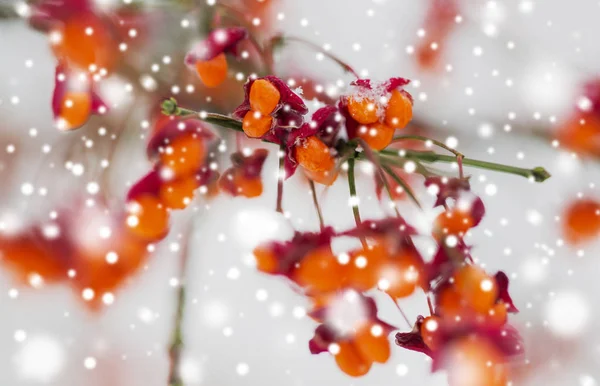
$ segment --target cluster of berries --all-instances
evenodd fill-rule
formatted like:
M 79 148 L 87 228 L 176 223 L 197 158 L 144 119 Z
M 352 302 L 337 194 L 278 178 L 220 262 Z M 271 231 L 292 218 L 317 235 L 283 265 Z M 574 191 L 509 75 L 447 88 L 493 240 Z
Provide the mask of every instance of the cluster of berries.
M 132 232 L 151 241 L 158 241 L 168 233 L 169 225 L 169 211 L 184 209 L 191 203 L 195 195 L 199 190 L 208 197 L 216 195 L 220 190 L 234 196 L 243 196 L 249 198 L 260 196 L 263 190 L 261 172 L 268 153 L 265 149 L 259 149 L 236 152 L 231 155 L 232 166 L 219 175 L 215 149 L 217 143 L 215 134 L 200 120 L 162 116 L 156 122 L 147 147 L 148 158 L 154 162 L 152 170 L 132 186 L 127 196 L 127 209 L 129 216 L 126 221 Z
M 312 300 L 313 306 L 311 317 L 320 324 L 310 344 L 311 351 L 315 354 L 326 351 L 331 352 L 341 370 L 352 376 L 366 375 L 374 362 L 383 363 L 389 359 L 390 351 L 388 335 L 395 328 L 376 318 L 377 308 L 374 301 L 365 295 L 368 290 L 379 289 L 396 300 L 410 295 L 418 288 L 425 288 L 425 263 L 408 236 L 416 232 L 400 218 L 379 221 L 367 221 L 353 229 L 343 232 L 336 232 L 331 228 L 325 228 L 318 233 L 297 233 L 289 242 L 271 242 L 257 247 L 254 252 L 258 269 L 267 274 L 285 276 L 298 287 Z M 331 244 L 335 237 L 352 237 L 363 241 L 363 246 L 346 253 L 334 254 Z M 348 306 L 362 311 L 343 328 L 337 328 L 335 310 L 348 302 L 352 303 Z
M 110 17 L 97 10 L 92 2 L 85 0 L 69 0 L 58 2 L 46 0 L 34 4 L 29 21 L 32 26 L 48 34 L 52 50 L 58 62 L 56 69 L 55 87 L 52 99 L 52 109 L 58 128 L 62 130 L 71 130 L 81 127 L 94 114 L 105 114 L 108 110 L 107 105 L 97 96 L 97 83 L 114 69 L 117 62 L 119 42 L 125 41 L 127 35 L 124 27 L 138 26 L 139 22 L 135 22 L 131 14 L 116 12 Z
M 210 150 L 214 143 L 215 136 L 201 121 L 194 119 L 183 120 L 172 117 L 162 117 L 156 122 L 147 147 L 147 153 L 150 160 L 154 162 L 152 170 L 132 187 L 127 196 L 127 210 L 129 214 L 126 221 L 131 231 L 146 239 L 153 241 L 161 240 L 168 232 L 169 226 L 169 210 L 184 209 L 191 203 L 197 189 L 204 187 L 208 194 L 208 188 L 217 176 L 209 165 Z
M 413 97 L 404 89 L 410 82 L 405 78 L 392 78 L 381 83 L 357 78 L 339 99 L 329 101 L 310 115 L 301 93 L 276 76 L 250 77 L 244 87 L 244 100 L 229 117 L 206 113 L 187 118 L 172 100 L 162 107 L 173 116 L 157 118 L 146 150 L 153 169 L 129 189 L 125 209 L 111 220 L 112 242 L 89 245 L 89 238 L 77 238 L 77 217 L 67 214 L 59 218 L 63 223 L 50 236 L 38 225 L 24 234 L 0 239 L 4 260 L 30 279 L 33 273 L 50 281 L 62 279 L 66 272 L 89 301 L 97 293 L 108 294 L 143 263 L 151 245 L 168 235 L 171 211 L 189 207 L 198 189 L 209 197 L 221 191 L 234 196 L 256 197 L 262 194 L 261 172 L 269 152 L 263 149 L 240 149 L 231 155 L 231 167 L 220 174 L 216 160 L 217 136 L 206 126 L 207 116 L 217 117 L 252 138 L 280 146 L 280 164 L 288 179 L 300 168 L 309 180 L 331 186 L 347 161 L 351 195 L 355 193 L 354 161 L 361 158 L 373 162 L 378 197 L 385 187 L 393 201 L 409 192 L 397 164 L 389 161 L 395 152 L 387 150 L 395 141 L 395 131 L 407 127 L 413 116 Z M 523 349 L 519 333 L 507 323 L 508 313 L 517 311 L 508 292 L 508 277 L 501 271 L 492 276 L 474 263 L 463 237 L 482 220 L 485 210 L 482 200 L 473 194 L 462 170 L 462 156 L 457 155 L 460 178 L 436 177 L 426 170 L 425 187 L 438 194 L 435 206 L 444 208 L 434 222 L 432 236 L 439 248 L 430 262 L 425 260 L 412 239 L 421 235 L 400 216 L 378 220 L 361 221 L 357 205 L 353 208 L 357 227 L 339 232 L 321 222 L 321 232 L 297 232 L 290 241 L 260 244 L 254 251 L 258 271 L 284 277 L 312 301 L 311 317 L 318 325 L 308 347 L 313 354 L 329 352 L 341 370 L 352 376 L 364 376 L 374 364 L 388 362 L 391 352 L 389 334 L 397 328 L 378 318 L 376 302 L 368 293 L 378 290 L 396 301 L 422 290 L 427 296 L 431 315 L 417 318 L 413 331 L 396 333 L 396 345 L 430 355 L 434 369 L 447 369 L 451 386 L 503 385 L 510 380 L 510 363 Z M 61 5 L 45 0 L 37 4 L 30 23 L 54 36 L 53 50 L 59 61 L 52 107 L 62 129 L 81 127 L 93 113 L 104 113 L 108 109 L 95 92 L 95 83 L 115 67 L 115 42 L 120 41 L 118 30 L 86 0 L 67 0 Z M 269 71 L 276 38 L 263 46 L 241 26 L 216 28 L 186 55 L 185 62 L 208 88 L 218 88 L 229 76 L 228 54 L 237 57 L 243 43 L 251 42 Z M 428 40 L 442 38 L 450 31 L 456 9 L 456 0 L 434 0 L 428 19 L 433 28 Z M 598 204 L 586 202 L 573 209 L 566 221 L 575 241 L 594 223 L 596 234 L 600 228 Z M 345 253 L 335 253 L 331 242 L 340 237 L 356 239 L 357 247 Z M 427 46 L 418 56 L 424 67 L 432 67 L 438 59 Z M 577 135 L 564 140 L 587 141 L 592 135 L 585 125 L 577 124 Z M 593 109 L 578 121 L 593 122 L 598 119 Z M 339 318 L 345 309 L 351 309 L 353 318 Z M 280 207 L 282 189 L 278 189 L 278 211 Z M 589 216 L 592 205 L 596 217 Z M 216 14 L 215 25 L 222 25 Z M 335 58 L 347 70 L 351 68 Z M 237 12 L 221 4 L 229 12 Z
M 590 81 L 583 86 L 582 95 L 569 119 L 557 127 L 555 134 L 555 138 L 559 141 L 560 145 L 581 155 L 587 157 L 600 157 L 600 80 L 595 79 Z
M 518 333 L 507 321 L 507 313 L 518 312 L 508 292 L 508 277 L 501 271 L 492 276 L 475 264 L 464 241 L 465 234 L 480 222 L 485 211 L 482 201 L 471 193 L 468 182 L 463 179 L 451 179 L 433 177 L 426 179 L 425 185 L 438 191 L 436 205 L 445 207 L 434 223 L 433 235 L 438 241 L 438 249 L 427 268 L 428 293 L 434 298 L 430 316 L 417 318 L 413 332 L 396 334 L 396 343 L 402 347 L 424 353 L 433 358 L 433 369 L 444 368 L 448 372 L 450 385 L 505 385 L 510 378 L 510 367 L 514 359 L 523 353 L 523 343 Z
M 103 305 L 111 304 L 114 300 L 114 292 L 144 265 L 149 255 L 149 242 L 125 225 L 126 214 L 122 212 L 112 213 L 103 202 L 96 200 L 92 202 L 81 199 L 68 208 L 54 212 L 51 220 L 40 222 L 12 232 L 4 232 L 0 238 L 0 248 L 3 263 L 23 284 L 36 288 L 55 283 L 66 283 L 72 287 L 85 304 L 93 310 L 97 310 Z
M 600 80 L 595 79 L 585 84 L 582 91 L 582 95 L 575 110 L 566 121 L 557 127 L 555 135 L 560 145 L 584 157 L 595 158 L 600 156 Z M 562 217 L 562 232 L 567 242 L 572 245 L 576 245 L 596 239 L 600 236 L 600 201 L 592 199 L 577 199 L 567 204 Z
M 481 200 L 470 193 L 468 181 L 460 179 L 428 178 L 425 184 L 431 188 L 434 184 L 438 192 L 438 204 L 447 208 L 438 218 L 432 235 L 439 241 L 439 248 L 431 262 L 425 262 L 411 240 L 418 233 L 400 217 L 376 221 L 364 221 L 354 229 L 344 232 L 335 232 L 329 227 L 318 233 L 298 233 L 288 242 L 272 242 L 258 247 L 254 252 L 258 270 L 269 274 L 284 276 L 313 301 L 312 318 L 320 324 L 309 346 L 313 353 L 330 352 L 340 369 L 351 376 L 365 375 L 373 363 L 385 363 L 389 357 L 390 351 L 387 335 L 396 328 L 376 318 L 377 309 L 374 301 L 366 295 L 367 291 L 376 289 L 385 293 L 395 300 L 409 296 L 420 288 L 435 300 L 428 318 L 419 317 L 412 332 L 396 334 L 396 342 L 400 347 L 425 353 L 434 359 L 434 369 L 444 368 L 455 375 L 474 368 L 477 375 L 469 385 L 504 385 L 509 376 L 509 364 L 514 357 L 522 353 L 523 348 L 520 336 L 507 322 L 507 313 L 517 311 L 508 293 L 508 279 L 502 271 L 492 276 L 474 264 L 462 237 L 481 220 L 484 210 Z M 340 236 L 356 237 L 363 242 L 363 247 L 347 253 L 334 254 L 331 248 L 332 238 Z M 352 308 L 364 310 L 353 320 L 341 325 L 336 314 L 341 305 L 350 302 Z M 451 375 L 451 385 L 465 385 L 465 379 L 454 379 Z M 461 219 L 448 222 L 444 219 L 455 216 Z

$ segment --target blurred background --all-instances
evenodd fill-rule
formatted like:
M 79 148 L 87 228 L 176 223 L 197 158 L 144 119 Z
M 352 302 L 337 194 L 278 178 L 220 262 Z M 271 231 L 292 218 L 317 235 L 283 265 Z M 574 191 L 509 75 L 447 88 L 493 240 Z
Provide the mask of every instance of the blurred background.
M 469 157 L 527 167 L 543 166 L 554 176 L 542 185 L 514 176 L 469 168 L 473 190 L 482 197 L 488 211 L 482 223 L 468 238 L 475 259 L 491 270 L 503 269 L 511 279 L 511 294 L 521 313 L 510 317 L 525 339 L 527 364 L 515 382 L 519 385 L 599 385 L 600 379 L 600 322 L 597 305 L 600 239 L 571 237 L 564 219 L 571 207 L 582 200 L 600 203 L 600 123 L 577 124 L 596 110 L 595 84 L 600 58 L 596 37 L 600 32 L 600 3 L 592 1 L 474 0 L 317 0 L 216 1 L 238 9 L 260 37 L 281 33 L 305 39 L 351 64 L 362 76 L 383 80 L 396 75 L 413 80 L 408 89 L 415 98 L 415 124 L 430 136 L 450 144 Z M 293 292 L 284 280 L 257 273 L 251 251 L 260 241 L 289 237 L 293 230 L 317 230 L 318 222 L 306 183 L 297 175 L 286 182 L 284 204 L 288 221 L 274 214 L 277 160 L 274 147 L 262 173 L 266 191 L 260 198 L 203 197 L 172 217 L 170 235 L 151 249 L 150 255 L 108 292 L 94 293 L 76 284 L 79 272 L 69 272 L 65 280 L 52 281 L 4 258 L 0 267 L 0 385 L 164 386 L 169 372 L 168 348 L 175 315 L 181 253 L 189 253 L 182 375 L 186 385 L 371 385 L 376 384 L 447 385 L 444 372 L 431 374 L 427 357 L 393 346 L 392 360 L 359 379 L 351 379 L 337 369 L 330 356 L 309 354 L 307 345 L 316 323 L 306 316 L 307 299 Z M 47 32 L 30 22 L 37 4 L 0 0 L 0 231 L 6 238 L 39 223 L 45 235 L 55 233 L 62 218 L 72 219 L 88 241 L 111 244 L 110 210 L 121 205 L 130 186 L 151 168 L 144 150 L 161 98 L 175 96 L 184 106 L 229 114 L 242 100 L 241 86 L 252 70 L 251 59 L 231 64 L 229 82 L 218 91 L 206 89 L 182 63 L 186 51 L 204 36 L 215 1 L 131 1 L 99 0 L 92 5 L 120 27 L 113 43 L 120 55 L 96 90 L 109 107 L 109 113 L 91 118 L 80 130 L 57 130 L 51 107 L 56 61 Z M 291 41 L 277 52 L 276 73 L 284 79 L 294 77 L 308 98 L 336 98 L 352 77 L 313 48 Z M 346 182 L 341 178 L 331 188 L 318 190 L 326 222 L 342 230 L 353 225 Z M 390 209 L 376 198 L 370 169 L 360 170 L 358 186 L 363 218 L 379 218 Z M 405 331 L 409 329 L 391 302 L 380 298 L 380 317 Z M 400 302 L 411 320 L 428 311 L 421 292 Z M 399 203 L 404 214 L 415 217 L 410 203 Z M 189 236 L 185 228 L 193 219 L 195 229 Z

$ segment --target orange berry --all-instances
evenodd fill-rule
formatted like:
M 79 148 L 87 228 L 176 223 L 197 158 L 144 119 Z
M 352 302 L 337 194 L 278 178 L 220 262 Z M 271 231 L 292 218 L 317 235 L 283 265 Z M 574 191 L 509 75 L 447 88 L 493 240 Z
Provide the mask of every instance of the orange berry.
M 195 176 L 191 176 L 165 183 L 161 186 L 159 194 L 161 202 L 168 208 L 173 209 L 184 209 L 190 203 L 194 196 L 194 192 L 198 187 L 198 182 Z
M 370 369 L 372 362 L 366 360 L 362 358 L 358 351 L 351 342 L 347 341 L 342 342 L 338 342 L 339 352 L 335 355 L 335 359 L 338 366 L 344 373 L 354 377 L 359 377 L 367 374 Z
M 448 379 L 450 386 L 504 386 L 507 384 L 508 372 L 504 360 L 504 356 L 498 348 L 486 339 L 478 337 L 469 336 L 452 343 L 445 351 L 444 360 L 444 367 L 448 374 Z
M 259 138 L 266 134 L 271 128 L 273 120 L 272 116 L 267 116 L 263 115 L 259 112 L 250 110 L 245 114 L 243 121 L 243 125 L 242 127 L 244 132 L 248 137 L 255 138 Z
M 594 114 L 588 114 L 584 115 L 579 115 L 562 125 L 557 133 L 557 138 L 563 146 L 584 155 L 595 156 L 600 156 L 600 147 L 598 137 L 600 130 L 600 119 Z
M 241 173 L 237 173 L 237 174 L 234 178 L 234 183 L 238 190 L 240 194 L 248 198 L 252 198 L 257 197 L 261 195 L 263 191 L 263 187 L 262 182 L 260 178 L 248 178 L 244 177 Z
M 370 245 L 370 249 L 356 251 L 351 254 L 351 258 L 348 269 L 348 285 L 360 291 L 366 291 L 375 287 L 379 282 L 384 264 L 387 260 L 386 251 L 384 247 L 380 244 Z
M 61 27 L 54 31 L 60 35 L 60 39 L 52 42 L 52 48 L 56 56 L 60 58 L 65 58 L 69 63 L 82 69 L 89 70 L 91 65 L 95 65 L 98 69 L 103 68 L 110 71 L 114 63 L 115 49 L 116 45 L 110 35 L 107 28 L 98 17 L 83 14 L 65 21 Z
M 354 345 L 361 356 L 366 360 L 381 363 L 387 362 L 390 357 L 391 353 L 390 345 L 387 336 L 385 327 L 378 324 L 373 324 L 371 323 L 359 329 L 354 339 Z
M 429 316 L 423 320 L 420 330 L 421 336 L 424 342 L 431 350 L 436 351 L 439 347 L 441 337 L 440 332 L 442 320 L 440 317 L 434 316 Z
M 303 168 L 305 175 L 311 180 L 317 183 L 324 184 L 322 185 L 330 186 L 334 183 L 337 178 L 339 174 L 339 170 L 335 167 L 330 170 L 317 172 L 308 170 Z
M 257 269 L 262 272 L 269 273 L 277 273 L 279 265 L 277 258 L 271 250 L 262 246 L 258 246 L 253 252 L 256 262 Z
M 328 307 L 336 298 L 336 293 L 310 293 L 306 295 L 309 296 L 312 302 L 312 310 L 319 310 Z
M 0 254 L 3 264 L 8 265 L 23 283 L 31 284 L 33 278 L 40 276 L 46 283 L 64 280 L 67 276 L 68 267 L 61 253 L 53 249 L 51 245 L 45 245 L 42 240 L 35 238 L 30 234 L 13 238 L 0 238 Z
M 378 151 L 383 149 L 387 147 L 391 142 L 396 130 L 382 123 L 375 123 L 368 126 L 361 126 L 358 131 L 357 136 L 361 138 L 373 149 Z
M 78 250 L 78 258 L 73 262 L 77 275 L 73 279 L 80 289 L 89 288 L 94 290 L 97 295 L 113 291 L 123 283 L 127 278 L 138 270 L 143 264 L 148 256 L 147 243 L 128 232 L 122 232 L 120 228 L 118 232 L 114 232 L 111 238 L 110 245 L 104 245 L 100 248 L 96 248 L 85 250 Z M 87 304 L 93 307 L 97 307 L 101 305 L 101 296 L 96 296 L 93 302 Z M 113 253 L 116 257 L 116 261 L 107 262 L 108 253 Z
M 497 284 L 494 278 L 490 276 L 482 269 L 473 265 L 466 265 L 458 270 L 454 276 L 454 285 L 457 291 L 470 307 L 480 313 L 487 313 L 496 301 L 498 292 Z
M 381 276 L 379 282 L 379 288 L 391 296 L 396 299 L 406 297 L 412 294 L 423 281 L 421 272 L 420 261 L 411 254 L 402 254 L 390 258 L 381 271 Z
M 390 127 L 397 129 L 402 129 L 409 123 L 412 118 L 412 104 L 409 98 L 403 93 L 395 89 L 392 93 L 386 109 L 385 122 Z
M 377 122 L 379 118 L 378 115 L 377 106 L 373 100 L 369 98 L 363 98 L 349 97 L 347 103 L 348 101 L 348 111 L 353 119 L 362 124 L 369 124 Z
M 280 102 L 280 91 L 271 83 L 265 79 L 259 79 L 254 81 L 250 89 L 249 101 L 252 110 L 258 111 L 263 115 L 268 115 L 272 113 Z
M 155 197 L 151 195 L 145 194 L 136 198 L 128 204 L 127 213 L 128 211 L 127 224 L 131 233 L 145 240 L 155 240 L 164 236 L 167 232 L 169 224 L 169 214 L 165 206 Z
M 304 287 L 310 291 L 318 292 L 328 292 L 336 290 L 340 287 L 343 280 L 344 272 L 344 268 L 333 254 L 330 247 L 321 247 L 309 253 L 303 257 L 298 266 L 294 271 L 292 277 L 295 282 Z
M 210 60 L 196 62 L 196 71 L 204 85 L 209 88 L 214 88 L 220 85 L 227 77 L 228 66 L 225 54 L 222 53 Z
M 68 130 L 82 126 L 90 117 L 92 105 L 91 94 L 88 92 L 76 92 L 67 91 L 64 95 L 60 110 L 60 119 L 63 119 L 64 128 Z
M 600 236 L 600 203 L 590 200 L 577 200 L 568 207 L 563 218 L 563 232 L 568 242 L 574 244 L 586 241 Z
M 435 42 L 435 40 L 428 39 L 428 41 L 423 44 L 419 45 L 417 49 L 417 60 L 421 68 L 426 69 L 432 69 L 438 64 L 440 57 L 440 50 L 433 50 L 431 47 L 431 43 Z
M 311 136 L 306 138 L 303 144 L 296 146 L 295 150 L 298 163 L 308 170 L 314 172 L 323 172 L 328 171 L 334 168 L 335 164 L 334 158 L 332 156 L 329 148 L 320 139 L 315 136 Z
M 506 323 L 508 315 L 506 304 L 501 301 L 493 306 L 489 310 L 486 318 L 486 322 L 492 326 L 497 327 L 501 327 Z
M 173 139 L 171 142 L 160 155 L 160 162 L 165 166 L 172 170 L 175 176 L 189 176 L 200 169 L 206 157 L 206 151 L 204 143 L 202 139 L 191 133 L 185 133 Z
M 440 213 L 434 222 L 433 232 L 436 237 L 440 238 L 446 235 L 462 235 L 473 227 L 473 220 L 469 212 L 460 210 L 459 208 L 454 208 L 447 211 Z
M 463 321 L 466 316 L 465 302 L 461 296 L 453 285 L 449 285 L 441 290 L 437 299 L 438 311 L 444 318 L 446 320 L 457 322 Z

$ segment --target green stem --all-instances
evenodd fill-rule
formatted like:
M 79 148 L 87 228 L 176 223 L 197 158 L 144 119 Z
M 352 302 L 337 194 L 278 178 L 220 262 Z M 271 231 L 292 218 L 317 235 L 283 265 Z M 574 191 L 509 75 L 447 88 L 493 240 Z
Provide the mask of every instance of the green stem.
M 356 225 L 359 226 L 363 223 L 362 222 L 359 209 L 358 202 L 355 202 L 357 196 L 355 176 L 355 158 L 351 157 L 348 161 L 348 177 L 349 191 L 352 204 L 352 209 Z M 364 237 L 361 237 L 361 242 L 365 250 L 368 246 Z
M 427 143 L 429 142 L 454 154 L 457 157 L 464 157 L 464 155 L 456 150 L 449 147 L 443 143 L 439 141 L 422 136 L 416 135 L 403 135 L 401 136 L 397 136 L 393 138 L 392 143 L 398 142 L 406 140 L 415 140 Z
M 309 178 L 308 180 L 312 195 L 313 203 L 315 207 L 318 217 L 321 231 L 325 228 L 324 220 L 320 206 L 318 200 L 315 186 L 314 181 Z
M 379 153 L 382 164 L 391 165 L 404 168 L 405 164 L 409 161 L 412 161 L 416 163 L 416 172 L 422 175 L 426 178 L 437 174 L 432 172 L 422 164 L 420 162 L 404 158 L 399 157 L 397 153 L 389 154 L 384 151 L 380 151 Z
M 422 207 L 419 201 L 409 185 L 399 176 L 395 173 L 393 169 L 387 165 L 381 164 L 383 169 L 395 182 L 401 186 L 411 199 L 421 210 Z
M 532 178 L 535 182 L 542 182 L 551 177 L 550 173 L 542 167 L 536 167 L 532 169 L 521 168 L 507 165 L 466 158 L 460 153 L 453 151 L 455 156 L 444 155 L 429 151 L 399 150 L 401 151 L 383 150 L 378 153 L 382 156 L 382 161 L 394 164 L 401 167 L 407 159 L 415 161 L 420 161 L 428 163 L 442 162 L 447 163 L 452 163 L 457 162 L 461 168 L 463 164 L 467 166 L 517 175 L 528 178 Z M 164 101 L 162 105 L 163 113 L 167 115 L 183 116 L 194 115 L 200 119 L 213 124 L 239 131 L 243 131 L 241 121 L 224 115 L 212 113 L 198 112 L 192 110 L 179 107 L 175 99 L 171 98 Z M 424 166 L 417 162 L 417 171 L 425 176 L 431 175 Z M 358 159 L 362 156 L 358 154 Z
M 551 177 L 550 173 L 542 167 L 536 167 L 532 169 L 521 168 L 507 165 L 472 159 L 467 158 L 463 158 L 461 162 L 465 165 L 477 168 L 494 171 L 517 175 L 527 178 L 531 178 L 536 182 L 542 182 Z M 414 159 L 429 163 L 439 162 L 450 163 L 456 162 L 456 158 L 452 156 L 443 155 L 432 152 L 425 152 L 409 150 L 404 150 L 402 158 Z M 397 152 L 382 151 L 382 153 L 389 156 L 392 155 L 398 156 Z
M 177 305 L 175 318 L 169 351 L 170 364 L 169 375 L 169 386 L 183 386 L 183 381 L 180 376 L 179 369 L 181 361 L 181 355 L 184 347 L 183 328 L 183 323 L 185 312 L 186 288 L 186 284 L 187 269 L 190 252 L 191 239 L 195 229 L 193 219 L 188 226 L 187 233 L 184 240 L 184 247 L 180 256 L 179 275 L 179 284 L 177 296 Z

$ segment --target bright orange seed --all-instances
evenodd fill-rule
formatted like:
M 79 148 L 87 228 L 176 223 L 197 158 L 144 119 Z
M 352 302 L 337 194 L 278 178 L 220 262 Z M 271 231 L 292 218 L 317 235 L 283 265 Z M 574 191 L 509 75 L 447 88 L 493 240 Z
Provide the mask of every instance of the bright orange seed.
M 391 352 L 390 346 L 385 329 L 383 326 L 371 323 L 366 325 L 359 329 L 354 339 L 354 343 L 357 350 L 362 357 L 368 361 L 372 361 L 380 363 L 385 363 L 390 358 Z
M 91 112 L 92 102 L 90 93 L 86 92 L 73 92 L 67 91 L 64 96 L 60 111 L 60 117 L 64 122 L 64 129 L 68 130 L 80 127 L 88 120 Z
M 165 183 L 161 186 L 159 195 L 162 203 L 168 208 L 173 209 L 183 209 L 190 203 L 194 196 L 194 192 L 198 187 L 198 181 L 194 175 Z
M 422 281 L 419 261 L 411 254 L 403 254 L 391 257 L 386 265 L 382 269 L 381 278 L 379 284 L 380 289 L 387 293 L 395 299 L 406 297 L 413 293 Z
M 600 146 L 597 138 L 600 131 L 600 119 L 593 113 L 588 114 L 580 114 L 574 117 L 560 127 L 556 135 L 561 145 L 583 155 L 592 156 L 600 156 Z
M 448 285 L 440 291 L 438 298 L 438 310 L 445 320 L 458 322 L 457 321 L 463 320 L 466 315 L 465 302 L 454 286 Z
M 383 266 L 387 260 L 386 251 L 382 244 L 376 244 L 367 249 L 361 249 L 350 254 L 351 259 L 349 264 L 348 273 L 348 285 L 360 291 L 367 291 L 377 286 L 381 276 Z
M 362 98 L 348 97 L 348 110 L 352 118 L 358 122 L 362 124 L 369 124 L 374 123 L 378 121 L 378 115 L 377 106 L 372 99 L 368 98 Z
M 487 313 L 496 301 L 498 292 L 497 285 L 495 279 L 490 276 L 482 269 L 473 265 L 466 265 L 456 272 L 454 276 L 454 285 L 457 291 L 467 303 L 476 311 L 480 313 Z
M 307 169 L 303 169 L 305 174 L 309 179 L 313 181 L 327 186 L 331 186 L 336 180 L 339 173 L 338 169 L 334 167 L 330 170 L 317 172 L 311 171 Z
M 365 375 L 370 369 L 372 362 L 362 358 L 358 351 L 350 341 L 337 342 L 339 346 L 339 352 L 335 355 L 335 359 L 338 366 L 344 373 L 354 377 L 359 377 Z
M 205 146 L 202 139 L 191 133 L 185 133 L 173 139 L 171 142 L 160 155 L 160 160 L 162 164 L 172 170 L 175 176 L 188 176 L 199 170 L 205 160 L 206 156 Z
M 280 91 L 271 83 L 265 79 L 257 79 L 252 85 L 250 91 L 249 100 L 252 110 L 258 111 L 263 115 L 268 115 L 272 113 L 280 102 Z
M 382 123 L 375 123 L 368 126 L 363 126 L 359 128 L 357 135 L 361 138 L 373 149 L 378 151 L 383 149 L 387 147 L 391 142 L 396 130 Z
M 412 104 L 409 98 L 401 92 L 395 89 L 392 93 L 386 109 L 385 123 L 389 126 L 396 129 L 401 129 L 405 127 L 412 118 Z
M 239 194 L 244 196 L 248 198 L 252 198 L 257 197 L 261 195 L 263 191 L 263 187 L 262 182 L 260 178 L 248 178 L 244 177 L 242 173 L 238 172 L 235 176 L 233 181 L 238 190 Z
M 103 68 L 109 71 L 114 63 L 115 49 L 115 45 L 107 31 L 107 28 L 98 17 L 83 14 L 65 21 L 61 27 L 54 31 L 60 35 L 60 39 L 52 42 L 52 48 L 56 56 L 67 59 L 70 64 L 85 70 L 89 70 L 91 65 L 95 65 L 98 69 Z
M 445 368 L 448 373 L 448 381 L 450 386 L 503 386 L 507 385 L 508 371 L 505 363 L 506 359 L 500 350 L 496 346 L 486 339 L 478 336 L 466 336 L 450 344 L 445 350 Z
M 576 244 L 596 238 L 600 235 L 600 203 L 592 200 L 577 200 L 568 207 L 565 214 L 562 226 L 565 237 L 569 243 Z
M 334 158 L 332 156 L 328 147 L 320 139 L 315 136 L 311 136 L 306 139 L 304 143 L 296 147 L 296 156 L 298 163 L 308 170 L 315 172 L 323 172 L 331 170 L 335 164 Z
M 169 223 L 169 215 L 167 210 L 158 199 L 150 195 L 142 195 L 129 203 L 128 208 L 127 226 L 133 234 L 145 240 L 155 240 L 165 235 L 168 229 Z
M 246 135 L 251 138 L 259 138 L 266 134 L 271 128 L 273 120 L 273 118 L 269 116 L 265 116 L 258 112 L 250 110 L 245 114 L 243 121 L 243 130 Z
M 302 258 L 299 265 L 294 271 L 292 277 L 299 285 L 317 293 L 322 292 L 328 292 L 333 291 L 339 288 L 344 275 L 344 268 L 333 254 L 329 247 L 323 247 L 312 251 Z
M 453 209 L 440 213 L 434 222 L 434 227 L 433 232 L 435 237 L 440 238 L 446 235 L 462 235 L 473 227 L 473 220 L 469 212 L 461 210 L 458 207 Z
M 228 68 L 226 57 L 223 52 L 214 58 L 209 60 L 196 62 L 196 71 L 204 85 L 209 88 L 214 88 L 220 85 L 226 79 Z
M 262 272 L 269 273 L 276 273 L 278 269 L 278 262 L 277 258 L 270 249 L 265 247 L 259 246 L 253 252 L 256 262 L 257 269 Z
M 508 311 L 506 306 L 503 302 L 499 302 L 489 309 L 488 314 L 486 318 L 486 322 L 490 325 L 494 327 L 500 327 L 506 324 Z
M 424 342 L 430 349 L 434 351 L 439 348 L 440 340 L 440 331 L 442 327 L 442 319 L 437 316 L 429 316 L 423 320 L 420 330 L 421 336 Z

